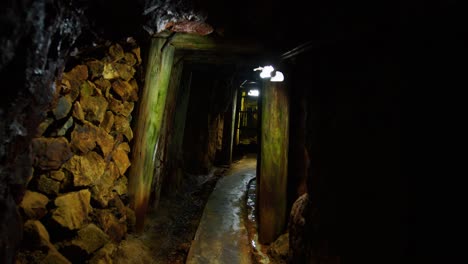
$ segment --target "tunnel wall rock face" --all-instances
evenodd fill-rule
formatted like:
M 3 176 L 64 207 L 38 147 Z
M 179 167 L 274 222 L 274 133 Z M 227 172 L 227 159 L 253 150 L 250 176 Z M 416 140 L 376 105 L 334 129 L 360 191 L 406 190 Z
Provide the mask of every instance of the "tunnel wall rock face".
M 35 1 L 0 1 L 0 78 L 6 84 L 0 97 L 0 212 L 0 263 L 12 263 L 16 249 L 21 239 L 22 225 L 17 207 L 25 192 L 24 187 L 27 180 L 32 174 L 31 141 L 34 132 L 44 117 L 44 109 L 48 106 L 53 97 L 55 88 L 55 79 L 58 73 L 63 71 L 65 60 L 87 23 L 82 6 L 66 1 L 39 0 Z
M 302 141 L 307 151 L 295 146 L 293 158 L 301 159 L 296 171 L 302 175 L 292 175 L 294 182 L 293 195 L 300 194 L 304 189 L 301 182 L 303 177 L 307 177 L 307 194 L 302 195 L 293 206 L 289 224 L 290 240 L 290 263 L 342 263 L 343 259 L 349 256 L 359 256 L 359 261 L 365 263 L 400 263 L 404 245 L 404 226 L 405 190 L 399 170 L 399 105 L 398 70 L 394 61 L 395 55 L 389 47 L 393 44 L 390 40 L 381 46 L 367 46 L 375 36 L 373 35 L 352 43 L 338 43 L 299 55 L 289 74 L 295 98 L 305 98 L 302 106 L 294 106 L 291 117 L 295 124 L 303 123 L 292 128 L 292 135 L 298 135 L 297 129 L 305 129 L 296 141 Z
M 93 55 L 80 57 L 78 65 L 63 73 L 62 78 L 56 81 L 56 89 L 53 101 L 44 121 L 40 124 L 32 141 L 32 152 L 33 172 L 28 180 L 27 190 L 20 205 L 20 212 L 24 220 L 33 221 L 38 228 L 29 228 L 25 230 L 26 237 L 44 236 L 45 249 L 30 241 L 23 239 L 23 246 L 19 254 L 19 259 L 27 262 L 57 259 L 64 263 L 68 260 L 74 262 L 92 258 L 94 253 L 109 243 L 118 244 L 134 226 L 134 212 L 128 207 L 127 182 L 128 169 L 131 165 L 129 155 L 133 134 L 131 127 L 132 115 L 138 96 L 139 86 L 133 75 L 141 68 L 140 48 L 133 41 L 123 43 L 124 48 L 118 43 L 100 49 L 102 56 Z

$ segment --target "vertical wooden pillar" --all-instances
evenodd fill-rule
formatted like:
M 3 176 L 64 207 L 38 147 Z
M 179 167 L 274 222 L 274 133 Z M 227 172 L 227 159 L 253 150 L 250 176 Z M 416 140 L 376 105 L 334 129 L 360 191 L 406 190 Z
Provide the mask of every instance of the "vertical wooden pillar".
M 183 68 L 183 62 L 180 56 L 176 55 L 171 73 L 167 94 L 165 110 L 161 134 L 158 146 L 156 164 L 155 179 L 152 190 L 154 199 L 153 206 L 157 208 L 160 198 L 161 192 L 168 194 L 176 192 L 177 184 L 173 181 L 171 173 L 174 169 L 175 165 L 176 155 L 172 143 L 174 134 L 175 118 L 175 112 L 177 108 L 177 103 L 176 103 L 179 92 Z
M 236 126 L 235 128 L 236 121 L 237 101 L 238 90 L 236 86 L 236 89 L 234 90 L 234 94 L 232 102 L 232 103 L 231 124 L 229 144 L 229 164 L 233 163 L 232 162 L 233 146 L 235 138 L 234 139 L 235 134 Z
M 232 154 L 235 119 L 236 114 L 237 92 L 236 88 L 232 93 L 232 97 L 231 102 L 227 110 L 224 114 L 223 134 L 222 143 L 221 158 L 220 162 L 225 165 L 230 165 L 232 162 Z
M 184 135 L 186 120 L 190 91 L 192 73 L 189 69 L 185 69 L 182 74 L 178 89 L 178 93 L 175 105 L 174 121 L 173 130 L 168 132 L 172 134 L 169 149 L 169 159 L 168 183 L 173 191 L 178 189 L 181 183 L 183 176 L 183 155 L 182 150 Z
M 241 102 L 242 94 L 239 90 L 239 88 L 237 88 L 236 91 L 236 99 L 235 103 L 236 105 L 234 125 L 234 130 L 233 145 L 236 146 L 239 144 L 239 128 L 238 130 L 239 124 L 239 118 L 240 114 L 239 111 L 241 111 Z
M 139 104 L 138 118 L 134 140 L 132 162 L 129 178 L 129 193 L 131 198 L 132 206 L 136 214 L 136 227 L 137 231 L 142 232 L 144 225 L 144 220 L 151 192 L 151 188 L 154 175 L 155 162 L 161 130 L 165 106 L 166 98 L 173 61 L 175 48 L 171 45 L 164 45 L 167 39 L 161 38 L 154 38 L 151 43 L 144 87 Z
M 272 82 L 266 81 L 263 85 L 262 95 L 261 140 L 260 167 L 260 172 L 258 184 L 258 198 L 259 238 L 260 242 L 265 244 L 273 242 L 282 232 L 286 223 L 287 191 L 288 155 L 289 133 L 289 99 L 287 89 L 283 82 Z

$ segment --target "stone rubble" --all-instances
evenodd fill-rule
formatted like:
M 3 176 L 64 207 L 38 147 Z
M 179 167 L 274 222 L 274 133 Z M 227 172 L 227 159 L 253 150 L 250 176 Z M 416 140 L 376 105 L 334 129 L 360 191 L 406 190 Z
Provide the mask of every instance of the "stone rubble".
M 118 44 L 109 45 L 102 58 L 82 58 L 80 64 L 62 74 L 62 79 L 57 81 L 56 99 L 47 112 L 35 135 L 32 146 L 33 174 L 20 206 L 20 211 L 25 221 L 25 235 L 30 238 L 23 254 L 18 254 L 19 257 L 28 255 L 33 256 L 38 263 L 74 263 L 86 261 L 90 263 L 110 263 L 119 248 L 119 243 L 126 238 L 129 230 L 134 230 L 135 214 L 128 204 L 127 191 L 128 180 L 127 173 L 131 164 L 129 156 L 133 132 L 131 127 L 132 113 L 137 100 L 139 87 L 134 75 L 141 67 L 140 49 L 133 43 L 122 46 Z

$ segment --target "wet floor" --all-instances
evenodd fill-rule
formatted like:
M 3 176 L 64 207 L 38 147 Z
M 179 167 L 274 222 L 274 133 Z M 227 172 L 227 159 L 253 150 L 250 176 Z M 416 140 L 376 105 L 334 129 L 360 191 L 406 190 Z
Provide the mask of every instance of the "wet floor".
M 186 264 L 199 264 L 203 263 L 222 264 L 227 263 L 234 264 L 238 263 L 247 264 L 252 264 L 248 234 L 244 221 L 244 215 L 246 211 L 246 192 L 249 181 L 256 176 L 256 156 L 247 156 L 238 162 L 233 164 L 231 168 L 218 182 L 206 205 L 198 228 L 187 258 Z

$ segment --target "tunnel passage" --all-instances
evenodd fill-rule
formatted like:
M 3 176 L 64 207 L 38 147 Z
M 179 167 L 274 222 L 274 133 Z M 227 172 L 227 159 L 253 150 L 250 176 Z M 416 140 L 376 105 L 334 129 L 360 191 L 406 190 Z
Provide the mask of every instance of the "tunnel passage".
M 233 66 L 223 67 L 215 65 L 192 65 L 192 85 L 187 115 L 183 147 L 184 157 L 184 164 L 187 171 L 194 174 L 207 173 L 214 164 L 220 165 L 224 164 L 229 165 L 230 147 L 232 124 L 233 106 L 236 87 L 231 83 L 233 78 L 235 68 Z M 224 119 L 229 116 L 232 118 Z
M 286 77 L 285 87 L 290 99 L 287 183 L 287 201 L 281 200 L 281 224 L 275 229 L 290 232 L 289 261 L 297 263 L 312 262 L 337 263 L 357 255 L 360 262 L 397 263 L 405 249 L 405 184 L 399 170 L 399 29 L 399 11 L 382 3 L 273 1 L 231 1 L 220 3 L 209 1 L 126 1 L 110 4 L 104 1 L 74 1 L 39 0 L 35 1 L 1 1 L 0 76 L 6 88 L 0 103 L 0 205 L 1 209 L 0 249 L 1 261 L 12 264 L 19 246 L 39 247 L 39 252 L 27 254 L 28 259 L 54 258 L 66 263 L 66 259 L 125 258 L 122 252 L 131 252 L 138 243 L 130 244 L 133 229 L 144 230 L 148 209 L 157 208 L 163 196 L 180 192 L 185 179 L 183 151 L 186 117 L 190 100 L 192 73 L 184 69 L 189 65 L 220 65 L 242 63 L 251 74 L 253 68 L 270 64 L 281 68 Z M 221 153 L 214 154 L 219 150 L 219 141 L 211 148 L 209 159 L 204 158 L 204 165 L 192 164 L 192 168 L 206 172 L 209 166 L 231 160 L 223 150 L 228 144 L 222 139 Z M 141 63 L 129 44 L 133 38 L 141 49 Z M 119 42 L 125 57 L 114 56 L 110 48 Z M 54 215 L 71 216 L 67 223 L 54 220 Z M 37 128 L 44 129 L 44 139 L 36 136 Z M 110 84 L 91 73 L 96 69 Z M 217 124 L 219 136 L 220 116 L 208 123 Z M 123 238 L 121 245 L 106 242 Z M 96 243 L 87 243 L 89 237 L 98 238 Z M 54 228 L 61 222 L 66 232 Z M 76 97 L 76 85 L 84 92 Z M 270 107 L 260 101 L 259 110 Z M 259 115 L 259 123 L 271 121 Z M 133 55 L 138 63 L 130 66 Z M 215 131 L 214 125 L 204 131 Z M 256 140 L 262 146 L 262 136 Z M 277 131 L 286 132 L 286 126 Z

